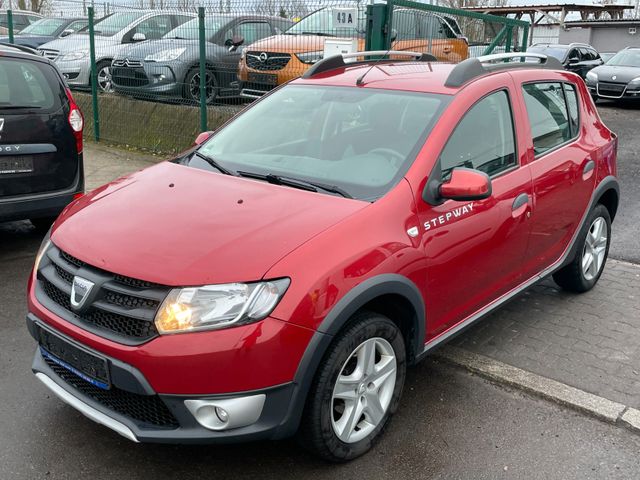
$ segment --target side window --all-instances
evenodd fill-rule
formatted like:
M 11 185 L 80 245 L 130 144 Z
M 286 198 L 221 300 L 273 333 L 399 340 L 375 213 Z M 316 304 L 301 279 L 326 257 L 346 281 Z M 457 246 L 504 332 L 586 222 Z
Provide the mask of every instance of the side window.
M 143 33 L 147 39 L 158 39 L 172 29 L 171 18 L 169 15 L 159 15 L 147 19 L 143 21 L 134 28 L 134 33 Z
M 423 33 L 423 37 L 427 39 L 439 39 L 446 38 L 445 28 L 439 18 L 435 16 L 430 14 L 420 15 L 419 20 L 421 28 Z
M 568 60 L 575 59 L 579 61 L 580 61 L 580 55 L 578 49 L 574 48 L 575 49 L 571 49 L 567 57 Z
M 458 167 L 474 168 L 493 176 L 517 165 L 515 149 L 514 130 L 509 98 L 506 91 L 498 91 L 484 98 L 474 105 L 465 115 L 454 131 L 441 154 L 440 159 L 443 176 L 447 179 L 452 169 Z
M 244 37 L 244 41 L 243 45 L 250 45 L 256 41 L 271 35 L 271 28 L 269 24 L 265 22 L 248 22 L 237 25 L 235 28 L 235 35 Z
M 392 23 L 393 21 L 393 28 L 397 33 L 396 41 L 407 40 L 412 40 L 419 37 L 415 14 L 410 11 L 399 11 L 394 13 Z
M 578 135 L 579 131 L 580 123 L 579 112 L 578 99 L 575 85 L 569 84 L 564 84 L 564 90 L 568 109 L 570 124 L 571 122 L 571 129 L 572 137 Z
M 523 93 L 530 123 L 535 155 L 539 155 L 560 145 L 572 138 L 572 129 L 569 121 L 562 84 L 558 83 L 534 83 L 523 85 Z
M 595 59 L 590 50 L 586 48 L 580 48 L 581 57 L 581 61 L 591 61 Z
M 88 21 L 83 20 L 79 20 L 69 24 L 65 29 L 66 30 L 72 30 L 75 32 L 87 26 L 88 25 Z
M 183 24 L 188 21 L 193 20 L 194 17 L 189 16 L 185 15 L 174 15 L 173 18 L 173 26 L 174 28 Z

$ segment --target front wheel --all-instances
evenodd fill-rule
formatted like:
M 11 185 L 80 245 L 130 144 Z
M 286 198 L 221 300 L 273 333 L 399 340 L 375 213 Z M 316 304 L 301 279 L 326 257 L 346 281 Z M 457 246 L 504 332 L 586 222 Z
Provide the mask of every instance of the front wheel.
M 601 275 L 608 256 L 611 237 L 611 220 L 609 212 L 604 205 L 598 204 L 590 213 L 577 241 L 579 242 L 575 257 L 572 262 L 553 274 L 554 281 L 565 290 L 581 293 L 590 290 L 597 282 Z
M 317 372 L 309 394 L 300 431 L 300 439 L 305 447 L 326 460 L 340 462 L 351 460 L 367 452 L 379 437 L 398 406 L 404 383 L 406 371 L 406 356 L 404 340 L 401 332 L 393 322 L 381 315 L 369 312 L 364 312 L 354 317 L 350 326 L 334 340 Z
M 98 63 L 96 68 L 97 72 L 97 84 L 98 90 L 105 93 L 109 93 L 113 92 L 111 65 L 111 61 L 105 61 Z
M 200 72 L 199 68 L 193 68 L 187 75 L 185 79 L 184 91 L 183 95 L 185 99 L 191 102 L 198 103 L 200 102 Z M 218 95 L 218 85 L 215 75 L 212 71 L 207 69 L 205 72 L 205 92 L 206 102 L 208 105 L 213 103 L 216 99 Z

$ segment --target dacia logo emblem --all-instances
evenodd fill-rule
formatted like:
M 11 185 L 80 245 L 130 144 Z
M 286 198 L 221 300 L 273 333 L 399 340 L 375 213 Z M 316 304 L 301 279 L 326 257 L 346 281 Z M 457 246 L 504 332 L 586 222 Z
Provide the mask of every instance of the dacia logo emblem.
M 259 56 L 259 60 L 264 63 L 268 58 L 268 54 L 265 52 L 261 52 Z
M 72 307 L 76 310 L 80 310 L 83 306 L 89 296 L 89 292 L 90 293 L 95 284 L 88 280 L 78 276 L 74 276 L 72 284 L 70 302 Z

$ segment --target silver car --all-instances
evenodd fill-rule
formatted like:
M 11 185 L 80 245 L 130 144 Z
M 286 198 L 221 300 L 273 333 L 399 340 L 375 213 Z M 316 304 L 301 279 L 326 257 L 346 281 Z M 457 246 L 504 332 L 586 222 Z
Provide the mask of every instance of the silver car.
M 129 11 L 114 13 L 94 22 L 96 63 L 98 72 L 97 84 L 100 90 L 107 92 L 112 90 L 110 67 L 112 60 L 122 49 L 133 43 L 148 40 L 158 39 L 174 28 L 195 17 L 195 14 L 181 12 L 153 11 Z M 87 28 L 73 35 L 46 43 L 39 48 L 42 55 L 54 61 L 71 88 L 85 88 L 90 87 L 90 72 L 89 37 Z

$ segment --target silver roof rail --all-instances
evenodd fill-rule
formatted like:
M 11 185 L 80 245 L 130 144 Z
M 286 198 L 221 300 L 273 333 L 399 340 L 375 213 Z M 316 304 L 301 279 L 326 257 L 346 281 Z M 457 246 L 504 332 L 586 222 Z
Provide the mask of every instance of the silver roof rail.
M 386 56 L 404 56 L 413 58 L 417 61 L 428 62 L 438 62 L 437 58 L 431 54 L 427 53 L 408 51 L 396 51 L 392 50 L 388 51 L 378 50 L 380 51 L 367 51 L 350 53 L 328 57 L 317 62 L 302 75 L 302 78 L 309 78 L 320 73 L 331 70 L 356 64 L 369 63 L 379 60 L 366 60 L 362 62 L 354 62 L 344 63 L 345 59 L 368 57 L 375 56 L 379 57 Z M 385 60 L 388 61 L 396 61 L 394 60 Z
M 512 52 L 486 55 L 475 58 L 469 58 L 457 64 L 450 73 L 445 83 L 446 87 L 459 87 L 472 79 L 486 74 L 493 71 L 500 70 L 523 68 L 538 68 L 556 70 L 562 70 L 563 67 L 559 60 L 554 57 L 542 54 L 530 52 Z M 531 58 L 539 60 L 537 63 L 525 62 L 526 58 Z M 512 61 L 517 59 L 521 61 Z

